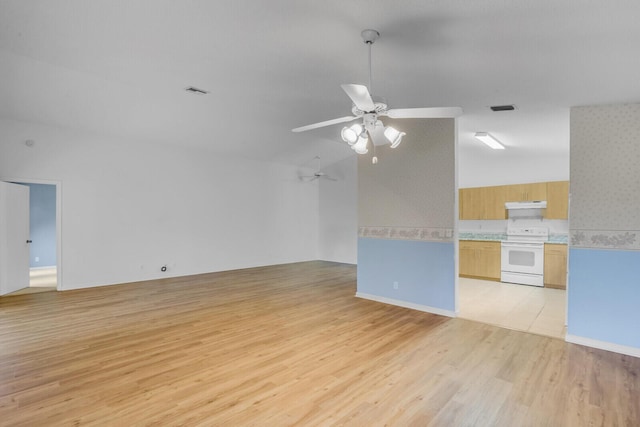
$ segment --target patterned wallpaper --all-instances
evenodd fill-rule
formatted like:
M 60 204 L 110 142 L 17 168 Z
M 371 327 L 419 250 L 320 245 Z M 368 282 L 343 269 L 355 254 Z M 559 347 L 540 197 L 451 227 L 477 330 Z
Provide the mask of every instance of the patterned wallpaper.
M 571 109 L 570 130 L 571 134 L 570 157 L 571 204 L 570 209 L 570 227 L 571 245 L 577 247 L 640 250 L 640 104 L 575 107 Z
M 369 154 L 358 156 L 358 198 L 359 236 L 365 237 L 413 240 L 452 241 L 455 216 L 454 208 L 455 198 L 455 119 L 407 119 L 394 121 L 389 119 L 384 119 L 385 125 L 391 125 L 407 133 L 403 141 L 395 150 L 387 146 L 376 147 L 376 153 L 380 163 L 375 165 L 371 164 L 372 151 L 370 147 Z

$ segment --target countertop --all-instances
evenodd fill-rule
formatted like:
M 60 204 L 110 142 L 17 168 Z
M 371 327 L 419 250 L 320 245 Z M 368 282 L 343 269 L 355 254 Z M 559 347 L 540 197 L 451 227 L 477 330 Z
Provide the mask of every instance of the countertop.
M 506 233 L 474 232 L 459 232 L 458 236 L 459 240 L 491 241 L 502 241 L 507 239 Z M 547 243 L 562 244 L 568 244 L 568 234 L 550 234 Z

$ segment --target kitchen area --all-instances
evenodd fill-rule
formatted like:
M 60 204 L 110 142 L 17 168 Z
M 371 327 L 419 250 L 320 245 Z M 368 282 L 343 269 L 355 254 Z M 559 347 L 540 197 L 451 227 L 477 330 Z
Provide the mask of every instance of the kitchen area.
M 465 188 L 459 188 L 459 317 L 512 329 L 525 331 L 563 339 L 565 333 L 569 186 L 569 181 L 549 181 L 519 184 Z

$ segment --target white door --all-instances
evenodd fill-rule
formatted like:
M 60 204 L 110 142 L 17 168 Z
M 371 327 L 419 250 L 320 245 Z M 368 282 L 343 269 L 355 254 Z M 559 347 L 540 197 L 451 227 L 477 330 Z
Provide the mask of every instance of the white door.
M 28 287 L 29 281 L 30 250 L 29 245 L 29 186 L 0 182 L 0 296 Z

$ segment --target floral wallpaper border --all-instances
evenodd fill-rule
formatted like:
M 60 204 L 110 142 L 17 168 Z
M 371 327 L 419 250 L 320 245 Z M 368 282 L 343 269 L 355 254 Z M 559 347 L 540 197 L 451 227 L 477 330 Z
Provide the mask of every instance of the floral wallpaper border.
M 388 239 L 407 240 L 449 242 L 453 241 L 453 237 L 454 233 L 452 228 L 433 228 L 411 227 L 400 227 L 372 226 L 359 227 L 358 233 L 358 237 L 369 238 Z
M 570 243 L 572 247 L 585 248 L 610 249 L 640 250 L 640 230 L 575 230 L 570 230 Z

